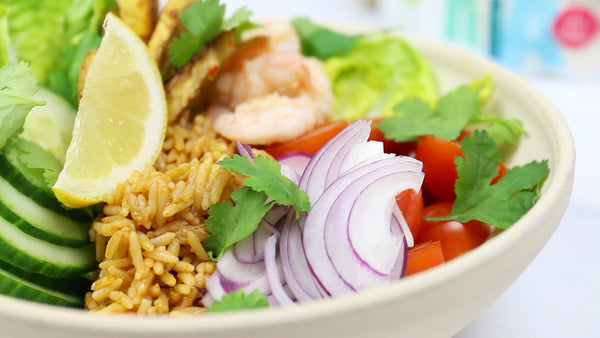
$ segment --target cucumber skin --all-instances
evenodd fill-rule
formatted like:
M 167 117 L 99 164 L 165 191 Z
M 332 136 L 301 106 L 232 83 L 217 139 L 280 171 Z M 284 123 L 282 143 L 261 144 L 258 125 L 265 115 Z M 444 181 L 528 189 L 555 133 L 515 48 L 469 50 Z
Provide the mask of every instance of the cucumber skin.
M 17 215 L 7 206 L 0 200 L 0 214 L 2 218 L 11 223 L 22 231 L 30 235 L 30 236 L 38 238 L 54 244 L 72 247 L 80 247 L 90 243 L 89 239 L 85 240 L 81 240 L 66 238 L 49 233 L 39 229 Z
M 86 292 L 90 290 L 91 281 L 82 277 L 78 277 L 71 279 L 60 279 L 49 278 L 38 274 L 25 272 L 15 267 L 4 261 L 0 260 L 0 294 L 27 300 L 62 306 L 83 308 L 84 302 L 84 297 Z M 23 283 L 18 279 L 21 279 L 31 284 L 31 286 Z
M 91 222 L 92 217 L 83 210 L 73 209 L 69 209 L 60 203 L 49 188 L 45 186 L 46 182 L 41 182 L 39 176 L 30 175 L 26 176 L 20 167 L 21 165 L 18 161 L 18 151 L 9 145 L 4 150 L 4 154 L 0 154 L 0 175 L 16 189 L 34 201 L 39 205 L 52 211 L 80 222 Z
M 40 274 L 52 278 L 70 278 L 79 276 L 87 272 L 97 269 L 97 263 L 95 259 L 95 241 L 89 244 L 80 248 L 73 248 L 63 247 L 68 250 L 75 250 L 88 257 L 87 261 L 83 264 L 79 265 L 59 265 L 52 262 L 43 260 L 40 258 L 33 256 L 22 248 L 16 247 L 10 242 L 0 232 L 0 260 L 11 262 L 12 266 L 17 266 L 22 270 L 27 272 Z M 30 236 L 24 233 L 23 233 L 24 236 Z M 17 227 L 15 231 L 20 231 Z

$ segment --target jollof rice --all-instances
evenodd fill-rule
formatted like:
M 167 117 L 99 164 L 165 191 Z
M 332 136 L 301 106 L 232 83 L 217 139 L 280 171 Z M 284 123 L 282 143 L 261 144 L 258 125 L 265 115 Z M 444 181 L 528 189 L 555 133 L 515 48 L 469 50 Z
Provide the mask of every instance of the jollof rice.
M 132 312 L 140 314 L 183 313 L 195 313 L 203 311 L 199 303 L 206 280 L 215 269 L 215 262 L 210 262 L 202 243 L 206 236 L 205 221 L 209 206 L 228 197 L 238 183 L 236 176 L 222 169 L 215 163 L 224 157 L 233 155 L 234 147 L 232 143 L 217 136 L 211 128 L 209 118 L 198 114 L 192 122 L 169 125 L 162 153 L 157 160 L 154 167 L 142 172 L 136 172 L 127 182 L 120 184 L 107 201 L 100 216 L 93 222 L 91 234 L 96 243 L 100 272 L 85 299 L 86 309 L 107 312 Z

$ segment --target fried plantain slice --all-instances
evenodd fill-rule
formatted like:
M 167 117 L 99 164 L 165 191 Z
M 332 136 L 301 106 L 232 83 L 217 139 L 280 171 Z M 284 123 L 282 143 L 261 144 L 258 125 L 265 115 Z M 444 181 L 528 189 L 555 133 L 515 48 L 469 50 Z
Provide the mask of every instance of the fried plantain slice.
M 118 0 L 119 14 L 124 23 L 134 31 L 143 41 L 148 42 L 154 30 L 157 21 L 158 11 L 158 0 Z
M 86 54 L 82 62 L 78 76 L 77 89 L 77 98 L 78 102 L 81 99 L 86 77 L 88 72 L 88 70 L 93 61 L 97 51 L 95 50 L 89 50 Z
M 176 73 L 176 66 L 169 61 L 168 52 L 168 45 L 183 29 L 180 19 L 179 13 L 187 9 L 194 0 L 168 0 L 158 16 L 158 20 L 153 32 L 148 42 L 148 49 L 153 56 L 158 66 L 165 83 Z
M 166 83 L 165 88 L 169 118 L 170 122 L 176 120 L 184 110 L 200 107 L 204 100 L 203 94 L 205 90 L 215 79 L 220 70 L 224 66 L 231 55 L 235 47 L 235 29 L 222 33 L 199 52 Z

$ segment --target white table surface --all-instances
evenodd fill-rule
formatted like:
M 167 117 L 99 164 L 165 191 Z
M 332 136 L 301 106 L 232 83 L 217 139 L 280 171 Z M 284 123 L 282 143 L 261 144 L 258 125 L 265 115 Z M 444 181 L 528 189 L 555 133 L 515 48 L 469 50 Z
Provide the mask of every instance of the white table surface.
M 567 119 L 575 139 L 577 150 L 577 159 L 574 189 L 570 204 L 559 227 L 545 247 L 528 268 L 504 294 L 456 337 L 462 338 L 539 337 L 600 337 L 600 241 L 599 202 L 600 183 L 595 174 L 600 171 L 600 161 L 598 156 L 600 141 L 600 78 L 583 80 L 566 76 L 549 78 L 526 76 L 539 90 L 550 98 Z M 314 19 L 353 22 L 381 26 L 390 24 L 381 20 L 376 12 L 366 6 L 359 0 L 306 0 L 293 2 L 268 0 L 225 0 L 229 12 L 244 4 L 260 17 L 289 17 L 304 15 Z

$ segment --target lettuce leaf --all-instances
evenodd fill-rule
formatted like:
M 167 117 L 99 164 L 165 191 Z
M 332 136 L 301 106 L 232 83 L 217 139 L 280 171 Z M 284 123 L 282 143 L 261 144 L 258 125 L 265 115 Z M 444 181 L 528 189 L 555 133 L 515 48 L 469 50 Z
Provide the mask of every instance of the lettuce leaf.
M 0 5 L 0 67 L 8 63 L 9 59 L 9 46 L 8 23 L 8 7 Z
M 0 151 L 9 139 L 21 132 L 27 115 L 33 107 L 45 104 L 45 102 L 34 99 L 34 95 L 37 89 L 37 82 L 30 67 L 24 61 L 16 64 L 9 64 L 0 68 Z
M 49 72 L 53 69 L 62 48 L 66 42 L 64 30 L 65 13 L 73 0 L 54 0 L 50 1 L 28 0 L 5 0 L 8 7 L 8 25 L 9 35 L 18 59 L 28 62 L 32 66 L 34 74 L 40 82 L 44 82 Z
M 332 57 L 324 61 L 324 68 L 332 83 L 335 107 L 339 117 L 348 120 L 353 120 L 365 117 L 386 117 L 392 115 L 394 106 L 401 100 L 409 98 L 419 98 L 431 104 L 435 103 L 438 95 L 433 73 L 431 68 L 415 49 L 402 39 L 386 33 L 359 37 L 353 49 L 343 56 Z
M 17 59 L 28 62 L 32 66 L 33 71 L 39 82 L 62 96 L 74 105 L 76 104 L 76 85 L 80 64 L 87 51 L 98 48 L 101 38 L 101 27 L 105 13 L 115 6 L 117 0 L 57 0 L 49 1 L 27 0 L 6 0 L 8 5 L 8 29 L 11 46 L 15 49 Z

